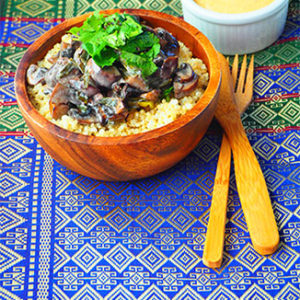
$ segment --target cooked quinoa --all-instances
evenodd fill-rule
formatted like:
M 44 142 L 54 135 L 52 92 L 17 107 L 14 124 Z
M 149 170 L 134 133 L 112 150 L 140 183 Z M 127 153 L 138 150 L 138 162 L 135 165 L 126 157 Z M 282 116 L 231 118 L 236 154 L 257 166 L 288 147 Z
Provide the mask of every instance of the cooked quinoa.
M 125 120 L 114 121 L 110 121 L 104 126 L 99 123 L 85 124 L 81 124 L 75 119 L 67 115 L 63 115 L 60 119 L 54 120 L 50 113 L 49 106 L 50 94 L 44 94 L 44 90 L 46 86 L 40 83 L 34 86 L 28 85 L 28 91 L 32 102 L 37 110 L 47 119 L 58 126 L 63 128 L 80 134 L 107 137 L 120 136 L 124 136 L 143 132 L 158 128 L 173 121 L 184 114 L 194 106 L 201 97 L 208 83 L 209 75 L 206 67 L 202 60 L 197 58 L 193 58 L 190 50 L 181 42 L 179 42 L 180 46 L 179 59 L 179 63 L 189 63 L 192 67 L 195 73 L 199 76 L 198 87 L 191 94 L 180 99 L 172 98 L 168 101 L 164 99 L 152 109 L 148 111 L 142 109 L 138 111 L 131 111 Z M 58 43 L 48 52 L 44 59 L 38 62 L 39 67 L 51 68 L 51 64 L 48 60 L 49 57 L 53 56 L 60 51 L 60 44 Z

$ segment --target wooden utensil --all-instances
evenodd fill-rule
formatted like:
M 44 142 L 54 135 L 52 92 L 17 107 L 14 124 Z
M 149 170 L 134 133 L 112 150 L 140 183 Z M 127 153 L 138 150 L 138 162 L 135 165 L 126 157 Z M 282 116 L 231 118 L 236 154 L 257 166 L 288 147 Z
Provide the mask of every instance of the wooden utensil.
M 224 132 L 223 134 L 222 141 L 216 173 L 212 197 L 209 220 L 207 230 L 203 256 L 203 263 L 207 266 L 213 268 L 219 268 L 222 263 L 224 240 L 226 217 L 228 192 L 230 175 L 231 151 L 230 144 Z M 237 108 L 240 114 L 244 112 L 251 102 L 253 91 L 254 56 L 251 57 L 248 70 L 247 69 L 247 57 L 245 54 L 239 75 L 239 79 L 237 83 L 238 63 L 238 55 L 236 55 L 232 67 L 232 72 L 233 86 L 236 87 L 234 92 Z M 246 82 L 245 79 L 246 72 L 247 73 Z
M 279 236 L 277 226 L 273 212 L 272 207 L 265 180 L 259 164 L 245 133 L 234 99 L 233 82 L 231 78 L 228 63 L 222 54 L 219 55 L 222 73 L 222 82 L 219 100 L 215 114 L 217 119 L 225 131 L 233 153 L 237 188 L 248 228 L 254 249 L 259 253 L 263 255 L 271 254 L 276 251 L 279 243 Z

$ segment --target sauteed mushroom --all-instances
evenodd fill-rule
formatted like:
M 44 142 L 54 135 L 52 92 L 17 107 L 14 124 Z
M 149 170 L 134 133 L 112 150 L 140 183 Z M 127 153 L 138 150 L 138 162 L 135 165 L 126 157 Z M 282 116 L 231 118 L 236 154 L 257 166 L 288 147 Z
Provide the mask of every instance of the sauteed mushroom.
M 107 88 L 111 88 L 113 83 L 117 81 L 121 78 L 121 74 L 117 68 L 113 66 L 104 68 L 100 68 L 94 61 L 91 57 L 87 63 L 87 70 L 88 72 L 91 76 L 94 81 L 100 86 Z
M 176 98 L 181 98 L 189 94 L 194 91 L 197 87 L 198 83 L 198 75 L 194 72 L 192 68 L 189 64 L 183 63 L 177 71 L 175 76 L 173 85 L 174 87 L 174 94 Z
M 198 77 L 189 64 L 182 64 L 178 69 L 179 43 L 175 37 L 165 29 L 159 27 L 153 28 L 141 20 L 136 19 L 141 23 L 147 46 L 135 47 L 135 45 L 128 47 L 134 52 L 129 52 L 129 61 L 121 53 L 125 50 L 112 48 L 112 55 L 120 54 L 119 60 L 113 61 L 101 68 L 95 61 L 99 62 L 78 39 L 70 34 L 63 36 L 58 53 L 47 59 L 52 65 L 50 69 L 40 68 L 34 64 L 30 66 L 27 72 L 27 81 L 31 86 L 40 82 L 45 83 L 44 92 L 51 93 L 49 104 L 50 112 L 54 120 L 66 114 L 76 119 L 82 124 L 97 123 L 106 124 L 109 119 L 113 121 L 126 118 L 129 109 L 152 109 L 160 100 L 162 95 L 166 95 L 166 91 L 170 91 L 177 99 L 189 94 L 197 87 Z M 136 64 L 138 59 L 142 60 L 155 51 L 155 55 L 146 67 L 153 69 L 147 76 L 140 64 Z M 157 43 L 153 49 L 151 40 Z
M 43 81 L 44 81 L 45 77 L 46 72 L 47 74 L 47 69 L 45 68 L 41 68 L 34 64 L 31 64 L 27 71 L 27 82 L 31 85 L 35 85 Z
M 179 52 L 179 44 L 176 38 L 163 28 L 158 27 L 154 29 L 154 30 L 157 36 L 159 37 L 160 41 L 161 48 L 166 55 L 169 56 L 178 56 Z
M 64 115 L 68 112 L 69 108 L 69 92 L 68 88 L 59 83 L 57 83 L 51 95 L 49 102 L 50 113 L 54 119 L 58 119 L 63 115 Z
M 144 79 L 143 79 L 141 75 L 137 74 L 137 75 L 127 77 L 125 80 L 129 85 L 141 91 L 141 92 L 145 92 L 149 91 L 149 88 L 147 84 Z

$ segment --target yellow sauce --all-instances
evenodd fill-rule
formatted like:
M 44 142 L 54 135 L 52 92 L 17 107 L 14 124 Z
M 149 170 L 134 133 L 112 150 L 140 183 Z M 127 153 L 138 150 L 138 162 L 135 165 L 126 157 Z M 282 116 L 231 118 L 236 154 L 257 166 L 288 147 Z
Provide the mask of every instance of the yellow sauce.
M 266 6 L 273 2 L 275 0 L 195 0 L 195 2 L 204 8 L 217 12 L 224 13 L 234 14 L 235 13 L 243 13 L 252 11 L 257 10 Z

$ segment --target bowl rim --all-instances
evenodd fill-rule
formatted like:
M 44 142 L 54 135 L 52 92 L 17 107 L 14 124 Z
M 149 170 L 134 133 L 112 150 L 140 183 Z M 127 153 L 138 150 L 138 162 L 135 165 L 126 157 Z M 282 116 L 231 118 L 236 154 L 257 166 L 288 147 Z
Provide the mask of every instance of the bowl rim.
M 100 13 L 107 14 L 111 14 L 116 12 L 123 13 L 135 14 L 142 17 L 163 18 L 176 27 L 178 22 L 184 24 L 184 28 L 188 31 L 192 30 L 195 37 L 202 44 L 206 54 L 211 53 L 209 56 L 210 66 L 210 74 L 208 85 L 203 94 L 194 107 L 178 118 L 173 121 L 158 128 L 143 132 L 124 136 L 106 137 L 86 135 L 68 130 L 58 126 L 47 119 L 35 108 L 29 98 L 26 86 L 26 72 L 29 65 L 30 58 L 35 51 L 35 46 L 40 45 L 47 41 L 47 35 L 54 35 L 61 31 L 66 30 L 70 25 L 75 26 L 86 19 L 91 13 L 86 14 L 68 19 L 52 28 L 41 36 L 27 49 L 18 66 L 15 77 L 15 87 L 17 102 L 23 114 L 40 127 L 46 127 L 50 133 L 59 137 L 67 140 L 86 144 L 103 145 L 116 145 L 140 142 L 157 138 L 157 137 L 169 134 L 185 126 L 208 108 L 215 97 L 217 96 L 221 81 L 221 74 L 217 52 L 212 44 L 204 34 L 194 27 L 183 20 L 177 17 L 160 12 L 143 9 L 111 9 L 107 10 L 101 10 Z
M 209 22 L 218 24 L 227 25 L 241 25 L 256 22 L 269 17 L 281 10 L 289 3 L 289 0 L 275 0 L 266 6 L 256 10 L 248 12 L 242 13 L 223 13 L 217 12 L 204 8 L 199 5 L 193 0 L 181 0 L 183 3 L 183 10 L 188 8 L 192 14 L 193 14 L 197 17 Z

